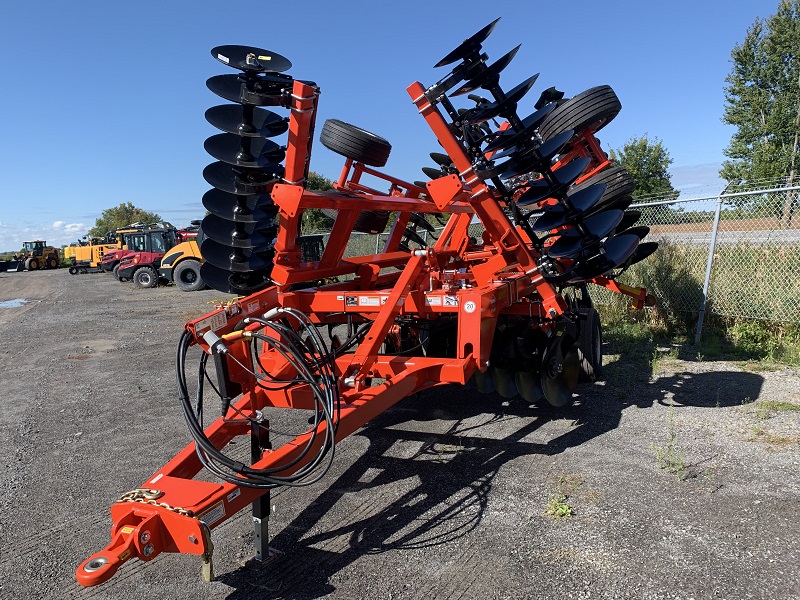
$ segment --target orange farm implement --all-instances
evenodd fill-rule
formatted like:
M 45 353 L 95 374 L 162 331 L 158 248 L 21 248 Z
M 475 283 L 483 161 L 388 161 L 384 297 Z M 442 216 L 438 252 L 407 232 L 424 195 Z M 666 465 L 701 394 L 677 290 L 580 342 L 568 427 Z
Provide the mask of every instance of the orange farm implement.
M 336 443 L 407 396 L 438 386 L 473 384 L 478 390 L 560 407 L 571 404 L 577 380 L 595 378 L 602 362 L 600 322 L 587 292 L 589 283 L 629 296 L 637 309 L 651 303 L 644 289 L 627 286 L 615 280 L 628 266 L 651 255 L 657 244 L 641 242 L 648 228 L 634 226 L 639 214 L 630 210 L 631 176 L 610 162 L 594 136 L 622 107 L 610 86 L 599 86 L 567 99 L 553 87 L 542 93 L 531 115 L 521 118 L 516 111 L 536 76 L 504 92 L 499 76 L 518 48 L 491 64 L 481 47 L 497 20 L 463 42 L 435 66 L 452 69 L 432 87 L 411 83 L 406 92 L 444 151 L 430 154 L 437 166 L 423 169 L 431 180 L 411 183 L 381 172 L 392 148 L 385 139 L 344 122 L 330 119 L 321 127 L 321 144 L 347 158 L 334 191 L 306 190 L 319 94 L 316 84 L 286 75 L 291 62 L 274 52 L 239 46 L 220 46 L 211 55 L 240 73 L 211 77 L 207 87 L 233 104 L 213 107 L 205 117 L 224 132 L 207 139 L 205 149 L 217 160 L 203 171 L 212 189 L 202 198 L 208 213 L 202 224 L 202 277 L 207 285 L 237 297 L 186 325 L 177 349 L 177 376 L 184 416 L 194 440 L 155 474 L 112 506 L 111 544 L 79 565 L 76 576 L 82 586 L 104 583 L 129 559 L 148 561 L 165 551 L 201 555 L 205 580 L 211 579 L 211 531 L 241 510 L 252 505 L 257 559 L 266 559 L 270 489 L 319 481 L 334 459 Z M 300 242 L 301 215 L 312 208 L 336 217 L 326 244 L 312 254 Z M 352 231 L 381 232 L 390 225 L 380 253 L 344 257 Z M 296 434 L 282 438 L 281 419 L 296 419 Z M 383 193 L 361 183 L 366 174 L 389 189 Z M 196 383 L 186 376 L 188 365 L 197 363 Z M 286 119 L 263 106 L 288 108 Z M 267 139 L 288 133 L 285 147 Z M 434 238 L 434 221 L 444 225 Z M 471 94 L 482 88 L 490 99 Z M 211 422 L 212 407 L 222 415 Z M 469 98 L 467 109 L 455 104 Z

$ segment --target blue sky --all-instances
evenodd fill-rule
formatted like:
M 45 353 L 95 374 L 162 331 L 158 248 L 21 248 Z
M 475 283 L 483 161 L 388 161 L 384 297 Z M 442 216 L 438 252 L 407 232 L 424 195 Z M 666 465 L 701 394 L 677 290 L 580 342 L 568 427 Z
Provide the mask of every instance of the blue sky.
M 778 0 L 675 0 L 667 2 L 573 0 L 569 2 L 503 1 L 485 2 L 375 1 L 239 2 L 144 0 L 127 3 L 91 0 L 26 2 L 3 0 L 0 4 L 0 49 L 4 58 L 0 94 L 0 251 L 19 249 L 23 240 L 41 238 L 59 246 L 83 236 L 104 209 L 129 201 L 180 226 L 205 214 L 200 199 L 208 187 L 201 174 L 205 165 L 213 161 L 203 150 L 203 140 L 217 131 L 203 120 L 205 109 L 224 102 L 205 88 L 207 77 L 234 72 L 212 58 L 209 49 L 220 44 L 252 45 L 280 53 L 293 61 L 292 76 L 316 81 L 321 88 L 317 129 L 328 117 L 347 121 L 386 137 L 394 147 L 385 171 L 408 180 L 424 179 L 419 168 L 430 164 L 427 154 L 438 146 L 404 89 L 415 80 L 429 86 L 446 73 L 431 66 L 464 39 L 497 17 L 503 17 L 483 48 L 493 61 L 521 42 L 522 47 L 500 81 L 508 89 L 538 71 L 541 76 L 518 110 L 525 116 L 543 89 L 554 85 L 571 96 L 597 84 L 611 84 L 622 101 L 623 111 L 599 136 L 606 148 L 620 148 L 629 138 L 646 134 L 662 139 L 673 159 L 673 186 L 684 188 L 713 184 L 733 129 L 721 123 L 724 78 L 730 70 L 730 52 L 756 18 L 774 14 Z M 315 142 L 311 169 L 336 179 L 344 159 Z

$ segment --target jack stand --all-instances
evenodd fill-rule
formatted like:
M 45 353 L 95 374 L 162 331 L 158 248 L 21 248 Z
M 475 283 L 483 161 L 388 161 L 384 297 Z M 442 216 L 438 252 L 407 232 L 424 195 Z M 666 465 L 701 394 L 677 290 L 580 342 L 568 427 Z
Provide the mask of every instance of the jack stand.
M 269 547 L 269 519 L 271 508 L 271 492 L 267 491 L 252 503 L 252 509 L 254 532 L 255 556 L 247 563 L 251 566 L 263 566 L 282 553 Z M 261 459 L 263 450 L 271 449 L 271 443 L 269 437 L 269 420 L 261 419 L 252 423 L 251 434 L 251 460 L 253 464 Z

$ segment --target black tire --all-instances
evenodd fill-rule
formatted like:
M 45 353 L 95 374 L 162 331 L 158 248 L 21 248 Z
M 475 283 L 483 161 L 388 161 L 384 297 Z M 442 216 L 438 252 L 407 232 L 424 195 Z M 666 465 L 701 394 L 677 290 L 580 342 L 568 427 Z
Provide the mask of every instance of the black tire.
M 117 281 L 122 281 L 118 274 L 119 269 L 120 265 L 116 264 L 112 269 L 112 273 L 115 279 L 119 280 Z
M 69 267 L 69 273 L 72 275 L 77 275 L 79 271 L 77 267 L 73 266 Z
M 593 307 L 579 310 L 578 331 L 579 363 L 579 381 L 586 382 L 592 382 L 598 380 L 601 374 L 602 364 L 602 332 L 599 314 Z
M 329 149 L 337 153 L 370 166 L 381 167 L 385 165 L 391 152 L 391 144 L 383 138 L 360 128 L 336 119 L 327 119 L 323 126 L 320 137 L 320 142 Z
M 187 259 L 178 264 L 173 273 L 173 278 L 176 286 L 181 290 L 185 292 L 189 292 L 202 290 L 206 288 L 206 284 L 201 277 L 200 272 L 200 265 L 199 261 L 192 259 Z
M 141 289 L 146 288 L 155 288 L 158 284 L 158 276 L 155 270 L 151 267 L 141 267 L 134 272 L 132 279 L 134 287 Z
M 595 212 L 601 209 L 609 208 L 619 199 L 630 195 L 635 189 L 635 183 L 633 178 L 625 168 L 617 165 L 613 165 L 594 175 L 588 179 L 571 188 L 570 193 L 576 192 L 598 183 L 606 184 L 607 188 L 602 197 L 590 211 Z
M 55 258 L 51 257 L 49 257 L 46 262 L 48 270 L 49 269 L 56 269 L 58 266 L 58 262 Z
M 37 258 L 32 257 L 25 260 L 25 270 L 31 271 L 38 270 L 39 266 L 39 262 Z
M 621 104 L 617 96 L 611 87 L 607 85 L 601 85 L 587 90 L 565 101 L 551 112 L 539 128 L 539 133 L 543 140 L 547 140 L 567 130 L 574 130 L 576 136 L 586 132 L 596 133 L 612 120 L 621 111 Z

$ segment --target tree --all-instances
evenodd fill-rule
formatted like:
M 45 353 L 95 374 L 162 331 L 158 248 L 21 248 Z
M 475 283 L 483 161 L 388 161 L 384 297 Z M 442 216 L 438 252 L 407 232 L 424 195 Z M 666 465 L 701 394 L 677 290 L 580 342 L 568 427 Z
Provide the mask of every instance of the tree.
M 114 230 L 136 222 L 153 223 L 160 222 L 161 218 L 158 214 L 146 211 L 134 206 L 131 202 L 127 202 L 115 207 L 104 210 L 99 218 L 95 221 L 95 226 L 88 231 L 88 235 L 92 237 L 102 237 L 107 233 Z
M 326 216 L 320 209 L 312 208 L 304 211 L 302 219 L 302 226 L 305 231 L 318 231 L 329 230 L 331 225 L 331 219 Z M 306 182 L 306 188 L 310 190 L 325 191 L 333 189 L 333 185 L 332 181 L 312 171 L 308 175 Z
M 723 121 L 738 128 L 724 152 L 731 160 L 724 162 L 719 175 L 731 184 L 750 183 L 767 180 L 788 179 L 789 186 L 794 184 L 800 164 L 800 61 L 798 54 L 800 47 L 800 0 L 780 0 L 777 12 L 766 20 L 757 19 L 749 29 L 742 44 L 737 44 L 731 52 L 733 67 L 726 80 Z M 795 195 L 789 195 L 783 209 L 784 221 L 789 220 Z
M 656 196 L 672 199 L 677 197 L 677 192 L 672 186 L 668 170 L 673 161 L 660 139 L 655 138 L 651 141 L 646 134 L 638 138 L 634 137 L 627 141 L 620 150 L 611 150 L 610 157 L 629 172 L 636 185 L 634 197 Z

